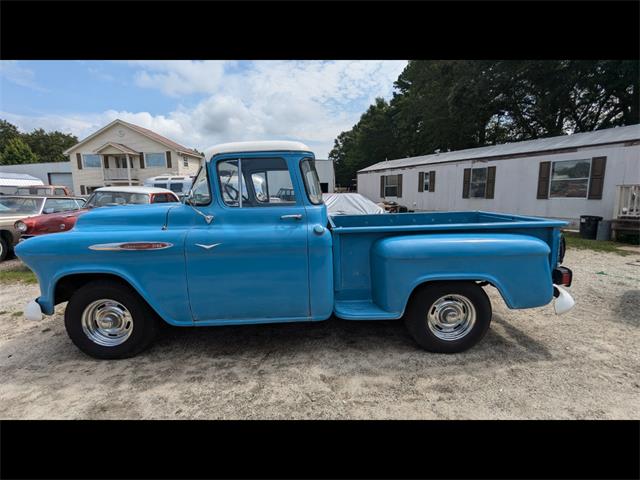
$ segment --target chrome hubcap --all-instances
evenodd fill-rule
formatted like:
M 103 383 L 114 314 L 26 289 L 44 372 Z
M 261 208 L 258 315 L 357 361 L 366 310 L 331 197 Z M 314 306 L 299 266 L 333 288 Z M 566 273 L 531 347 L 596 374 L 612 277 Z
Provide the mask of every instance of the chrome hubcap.
M 439 339 L 447 341 L 453 341 L 465 337 L 472 329 L 476 320 L 476 312 L 475 308 L 470 300 L 462 295 L 454 294 L 450 294 L 439 298 L 432 305 L 427 315 L 427 322 L 429 330 Z
M 81 321 L 82 327 L 85 334 L 90 340 L 99 345 L 104 346 L 111 347 L 119 345 L 125 342 L 131 335 L 133 328 L 133 320 L 130 313 L 126 307 L 117 301 L 109 299 L 101 299 L 93 302 L 86 307 L 82 314 Z

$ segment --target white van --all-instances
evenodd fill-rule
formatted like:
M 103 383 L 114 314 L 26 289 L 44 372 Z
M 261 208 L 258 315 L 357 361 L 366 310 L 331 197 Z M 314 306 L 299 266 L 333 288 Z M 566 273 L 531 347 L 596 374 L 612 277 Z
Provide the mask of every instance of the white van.
M 180 197 L 187 195 L 191 187 L 194 177 L 182 175 L 183 176 L 171 175 L 159 175 L 161 176 L 152 177 L 145 179 L 143 185 L 147 187 L 165 188 L 170 190 Z

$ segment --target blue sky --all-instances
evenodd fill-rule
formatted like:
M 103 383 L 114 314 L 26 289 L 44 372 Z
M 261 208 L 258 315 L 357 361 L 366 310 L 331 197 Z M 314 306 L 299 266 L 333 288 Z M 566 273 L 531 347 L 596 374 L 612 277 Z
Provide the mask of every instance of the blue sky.
M 202 150 L 216 143 L 232 141 L 272 139 L 295 139 L 307 143 L 320 158 L 326 157 L 337 134 L 351 127 L 377 96 L 392 97 L 393 83 L 406 65 L 403 61 L 0 61 L 0 117 L 13 123 L 24 131 L 41 128 L 72 133 L 82 138 L 116 118 L 120 118 L 154 130 L 190 147 Z

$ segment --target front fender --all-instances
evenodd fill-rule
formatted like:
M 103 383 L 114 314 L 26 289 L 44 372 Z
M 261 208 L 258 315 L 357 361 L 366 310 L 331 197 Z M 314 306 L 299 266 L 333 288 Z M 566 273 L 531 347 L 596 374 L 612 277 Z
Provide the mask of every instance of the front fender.
M 545 242 L 532 236 L 512 234 L 476 234 L 462 233 L 454 234 L 407 235 L 383 238 L 375 242 L 371 252 L 372 298 L 375 303 L 386 311 L 402 314 L 410 296 L 416 287 L 426 282 L 435 281 L 475 280 L 489 282 L 497 288 L 509 308 L 529 308 L 548 304 L 553 299 L 553 288 L 549 260 L 550 248 Z
M 96 232 L 73 231 L 35 237 L 20 243 L 16 249 L 16 253 L 35 273 L 40 283 L 41 295 L 37 300 L 45 314 L 52 314 L 55 306 L 55 287 L 61 279 L 70 275 L 83 274 L 106 274 L 118 276 L 133 287 L 164 320 L 174 325 L 191 325 L 192 321 L 188 299 L 184 253 L 184 230 L 139 229 L 124 232 L 120 230 Z M 136 242 L 134 241 L 156 242 L 167 242 L 171 244 L 170 248 L 155 250 L 127 251 L 104 251 L 91 249 L 91 245 L 118 242 Z

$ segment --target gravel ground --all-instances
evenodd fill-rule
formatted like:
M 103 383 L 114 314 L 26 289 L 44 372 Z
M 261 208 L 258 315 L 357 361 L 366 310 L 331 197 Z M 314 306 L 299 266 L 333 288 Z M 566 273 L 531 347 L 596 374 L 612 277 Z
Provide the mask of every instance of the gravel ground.
M 492 326 L 484 340 L 472 350 L 457 355 L 437 355 L 418 350 L 400 322 L 351 322 L 334 319 L 318 323 L 184 329 L 167 327 L 153 348 L 135 358 L 118 361 L 98 361 L 83 355 L 67 338 L 62 321 L 63 305 L 59 305 L 55 315 L 39 323 L 28 322 L 21 314 L 24 302 L 39 295 L 37 285 L 0 285 L 0 418 L 94 419 L 115 418 L 299 418 L 516 419 L 605 419 L 640 418 L 640 251 L 628 256 L 582 250 L 569 250 L 564 263 L 575 271 L 572 292 L 578 304 L 568 315 L 555 316 L 551 305 L 529 310 L 508 310 L 494 289 L 488 289 L 495 309 Z

